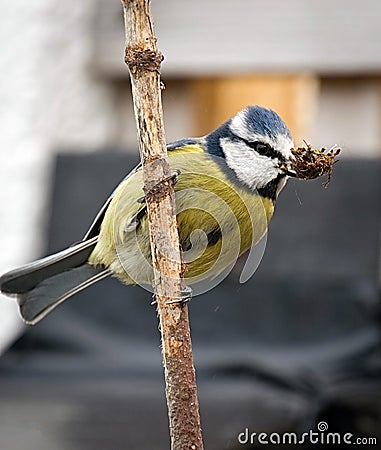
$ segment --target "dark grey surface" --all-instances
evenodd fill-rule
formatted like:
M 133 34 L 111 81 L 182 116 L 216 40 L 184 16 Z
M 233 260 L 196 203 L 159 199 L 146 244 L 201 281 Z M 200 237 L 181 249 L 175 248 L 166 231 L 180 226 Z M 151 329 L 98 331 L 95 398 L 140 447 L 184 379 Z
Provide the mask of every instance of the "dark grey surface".
M 375 435 L 381 426 L 380 392 L 379 285 L 378 281 L 381 177 L 380 161 L 350 161 L 339 162 L 329 188 L 324 190 L 320 182 L 290 182 L 280 198 L 270 229 L 266 252 L 258 271 L 248 283 L 239 285 L 239 265 L 221 286 L 191 301 L 190 310 L 204 433 L 208 449 L 238 448 L 237 435 L 247 426 L 253 431 L 287 431 L 315 429 L 318 420 L 328 416 L 330 428 L 344 430 L 347 424 L 356 435 Z M 1 449 L 14 450 L 39 449 L 135 449 L 167 448 L 168 441 L 159 336 L 155 309 L 150 305 L 151 295 L 141 288 L 125 287 L 110 279 L 88 289 L 61 306 L 40 324 L 28 331 L 0 361 L 0 427 Z M 82 156 L 59 156 L 55 181 L 48 251 L 55 251 L 81 238 L 103 201 L 128 170 L 129 160 L 124 155 L 99 154 Z

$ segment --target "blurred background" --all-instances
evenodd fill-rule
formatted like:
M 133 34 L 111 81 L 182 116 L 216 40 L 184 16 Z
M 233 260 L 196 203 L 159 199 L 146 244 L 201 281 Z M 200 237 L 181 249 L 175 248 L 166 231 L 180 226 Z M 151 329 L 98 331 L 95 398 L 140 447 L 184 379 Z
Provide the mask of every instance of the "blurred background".
M 249 103 L 274 108 L 290 127 L 297 145 L 305 139 L 316 147 L 338 145 L 343 148 L 331 185 L 324 191 L 321 180 L 307 183 L 291 181 L 282 194 L 269 233 L 268 245 L 260 269 L 246 285 L 238 284 L 239 266 L 220 288 L 193 300 L 190 306 L 196 365 L 198 371 L 202 420 L 206 444 L 209 449 L 251 448 L 238 443 L 237 436 L 247 427 L 253 432 L 303 431 L 315 428 L 319 420 L 326 420 L 331 430 L 381 438 L 379 305 L 380 301 L 381 133 L 381 3 L 375 0 L 302 1 L 240 0 L 235 2 L 162 0 L 151 2 L 159 47 L 165 56 L 162 71 L 164 84 L 163 99 L 167 141 L 205 134 Z M 124 35 L 122 11 L 119 1 L 87 0 L 60 2 L 22 0 L 4 5 L 0 19 L 0 203 L 0 273 L 80 240 L 104 200 L 138 159 L 128 71 L 123 62 Z M 110 279 L 69 301 L 34 329 L 22 326 L 14 300 L 0 297 L 0 432 L 2 450 L 116 448 L 166 448 L 169 443 L 156 314 L 148 293 L 138 288 L 124 288 Z

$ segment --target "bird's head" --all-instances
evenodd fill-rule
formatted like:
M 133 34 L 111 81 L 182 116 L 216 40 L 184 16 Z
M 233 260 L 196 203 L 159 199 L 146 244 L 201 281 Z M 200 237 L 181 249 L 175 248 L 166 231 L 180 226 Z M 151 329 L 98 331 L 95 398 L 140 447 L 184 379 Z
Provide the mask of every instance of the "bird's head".
M 294 146 L 290 131 L 280 117 L 274 111 L 258 106 L 248 106 L 228 121 L 206 136 L 207 148 L 211 153 L 225 158 L 226 164 L 233 170 L 240 181 L 252 190 L 256 190 L 263 195 L 275 200 L 286 181 L 287 175 L 284 169 L 292 155 L 291 150 Z

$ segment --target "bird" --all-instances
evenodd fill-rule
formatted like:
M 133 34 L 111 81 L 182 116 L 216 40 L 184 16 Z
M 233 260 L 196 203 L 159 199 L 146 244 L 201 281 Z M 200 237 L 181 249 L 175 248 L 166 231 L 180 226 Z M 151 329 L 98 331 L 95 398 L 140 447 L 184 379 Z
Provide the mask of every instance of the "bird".
M 291 165 L 293 141 L 290 131 L 284 122 L 275 111 L 258 105 L 250 105 L 240 111 L 233 117 L 203 137 L 182 139 L 167 145 L 168 160 L 173 176 L 177 219 L 182 256 L 186 266 L 184 277 L 187 285 L 192 285 L 215 277 L 262 238 L 273 215 L 277 199 L 292 172 Z M 0 277 L 0 291 L 7 295 L 16 296 L 21 317 L 28 324 L 35 324 L 61 303 L 86 287 L 109 276 L 115 277 L 125 284 L 151 285 L 153 279 L 146 199 L 143 189 L 143 172 L 140 164 L 122 180 L 100 210 L 87 232 L 81 241 L 59 252 L 10 271 Z

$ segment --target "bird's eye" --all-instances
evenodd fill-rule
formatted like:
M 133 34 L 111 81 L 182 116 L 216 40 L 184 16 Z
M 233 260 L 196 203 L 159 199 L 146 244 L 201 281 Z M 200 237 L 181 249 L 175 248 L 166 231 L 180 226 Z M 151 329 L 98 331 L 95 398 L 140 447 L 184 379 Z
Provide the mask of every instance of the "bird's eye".
M 252 142 L 251 146 L 257 153 L 263 156 L 265 156 L 269 158 L 275 158 L 279 157 L 279 153 L 275 150 L 268 144 L 261 142 L 257 141 L 253 143 Z
M 254 149 L 261 155 L 271 157 L 272 149 L 269 145 L 261 142 L 255 142 Z
M 283 159 L 283 157 L 280 153 L 280 152 L 271 147 L 272 146 L 268 144 L 260 141 L 257 141 L 251 142 L 247 140 L 241 138 L 245 143 L 246 145 L 254 150 L 259 154 L 262 156 L 265 156 L 269 158 L 277 158 L 281 160 Z

